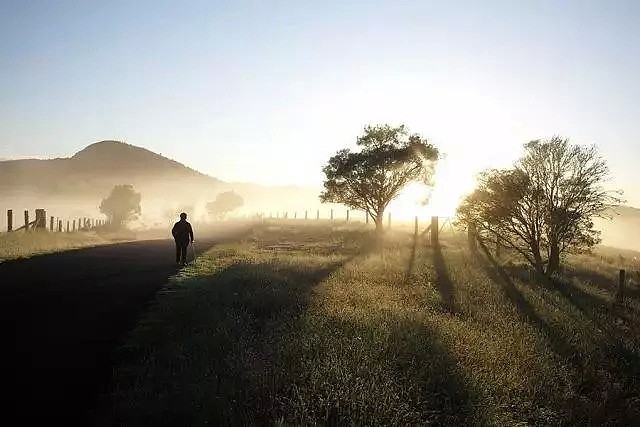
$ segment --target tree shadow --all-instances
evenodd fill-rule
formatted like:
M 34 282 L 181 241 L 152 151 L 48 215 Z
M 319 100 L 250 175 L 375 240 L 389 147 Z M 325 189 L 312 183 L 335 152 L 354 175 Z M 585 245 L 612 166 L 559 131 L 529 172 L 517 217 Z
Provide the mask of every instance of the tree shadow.
M 316 287 L 334 272 L 355 259 L 367 255 L 375 246 L 375 241 L 367 240 L 359 250 L 352 250 L 341 260 L 330 264 L 290 265 L 267 260 L 259 263 L 238 262 L 214 274 L 184 280 L 177 289 L 158 302 L 158 306 L 133 334 L 133 344 L 122 348 L 119 356 L 121 369 L 116 372 L 116 390 L 103 398 L 102 406 L 96 415 L 96 425 L 201 425 L 207 422 L 218 424 L 240 424 L 269 423 L 273 404 L 272 390 L 264 389 L 275 377 L 280 343 L 307 310 Z M 171 348 L 157 351 L 150 356 L 155 341 L 167 343 Z M 165 339 L 166 327 L 176 334 L 169 340 Z M 207 407 L 207 411 L 194 410 L 194 404 Z M 135 409 L 129 405 L 131 401 L 137 402 Z
M 483 242 L 479 242 L 479 246 L 484 257 L 478 256 L 480 264 L 492 281 L 498 285 L 506 296 L 516 309 L 519 316 L 526 321 L 541 331 L 545 335 L 553 350 L 556 354 L 571 361 L 576 368 L 580 368 L 582 364 L 575 360 L 576 352 L 575 348 L 572 346 L 543 319 L 538 315 L 533 307 L 517 288 L 511 278 L 503 268 L 496 260 Z
M 353 396 L 351 403 L 338 394 L 328 397 L 326 417 L 323 421 L 324 425 L 333 426 L 368 425 L 469 425 L 483 415 L 474 411 L 473 399 L 457 362 L 446 348 L 433 326 L 406 319 L 383 320 L 376 324 L 365 324 L 332 317 L 325 320 L 324 328 L 342 334 L 332 339 L 350 343 L 355 341 L 357 346 L 371 345 L 378 361 L 374 369 L 380 369 L 380 373 L 372 373 L 360 387 L 368 390 L 365 395 Z M 346 353 L 338 362 L 342 370 L 347 370 L 349 374 L 357 374 L 360 362 Z M 322 354 L 329 347 L 320 342 L 316 350 L 322 356 L 334 360 L 334 354 Z M 396 398 L 398 412 L 390 413 L 385 406 Z M 345 380 L 330 376 L 326 381 L 339 383 L 335 386 L 345 388 Z M 297 425 L 310 424 L 300 419 L 286 419 L 286 424 Z M 299 365 L 300 376 L 310 369 L 307 365 Z M 389 338 L 378 341 L 380 336 Z M 367 360 L 362 360 L 362 364 L 366 366 Z M 353 390 L 359 390 L 354 384 Z
M 610 309 L 601 298 L 589 294 L 567 279 L 537 280 L 523 267 L 511 267 L 509 271 L 526 282 L 535 283 L 559 294 L 595 324 L 601 331 L 605 331 L 605 340 L 600 343 L 587 355 L 569 343 L 545 321 L 538 316 L 533 308 L 516 288 L 509 275 L 494 259 L 482 243 L 480 246 L 489 264 L 481 261 L 483 267 L 492 280 L 501 286 L 505 294 L 517 309 L 520 316 L 542 331 L 546 336 L 554 352 L 569 361 L 575 372 L 574 382 L 581 395 L 587 396 L 588 400 L 578 400 L 568 404 L 573 406 L 569 411 L 574 421 L 598 424 L 610 422 L 614 419 L 616 423 L 628 424 L 632 420 L 636 421 L 640 415 L 633 402 L 638 397 L 638 383 L 632 379 L 640 377 L 640 356 L 621 343 L 615 322 L 603 322 L 598 313 L 611 315 L 605 311 Z

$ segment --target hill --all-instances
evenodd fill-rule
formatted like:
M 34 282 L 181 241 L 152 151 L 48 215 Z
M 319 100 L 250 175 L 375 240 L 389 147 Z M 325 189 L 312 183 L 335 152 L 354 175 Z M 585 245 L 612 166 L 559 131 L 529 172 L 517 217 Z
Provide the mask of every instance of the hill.
M 160 184 L 173 188 L 175 182 L 215 186 L 221 184 L 220 180 L 203 174 L 165 157 L 143 148 L 116 141 L 102 141 L 90 145 L 68 158 L 60 158 L 44 160 L 36 159 L 9 160 L 0 162 L 0 194 L 12 194 L 28 192 L 48 196 L 74 196 L 102 195 L 117 184 L 127 183 L 143 189 Z
M 69 158 L 4 160 L 0 162 L 0 209 L 29 210 L 42 207 L 59 216 L 97 215 L 97 207 L 102 199 L 107 196 L 113 187 L 120 184 L 133 184 L 142 195 L 143 224 L 151 226 L 158 221 L 175 217 L 175 210 L 187 210 L 197 217 L 204 217 L 206 213 L 206 203 L 215 199 L 216 195 L 222 191 L 235 190 L 245 199 L 245 213 L 308 209 L 314 209 L 318 202 L 317 195 L 320 190 L 293 186 L 271 187 L 248 183 L 229 183 L 199 172 L 180 163 L 143 148 L 116 141 L 102 141 L 89 145 Z M 4 226 L 4 218 L 0 218 L 0 226 Z

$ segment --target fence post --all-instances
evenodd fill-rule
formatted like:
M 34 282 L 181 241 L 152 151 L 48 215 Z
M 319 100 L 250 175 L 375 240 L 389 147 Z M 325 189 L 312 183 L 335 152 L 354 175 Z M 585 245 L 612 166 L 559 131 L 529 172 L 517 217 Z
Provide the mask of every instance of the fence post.
M 297 219 L 297 212 L 298 211 L 294 212 L 294 219 Z
M 418 216 L 415 216 L 414 221 L 414 235 L 417 235 L 418 233 Z
M 70 231 L 70 223 L 68 219 L 66 222 L 66 232 L 69 233 Z
M 626 279 L 626 272 L 624 269 L 620 269 L 619 273 L 619 277 L 618 288 L 616 295 L 616 300 L 618 303 L 622 303 L 624 296 L 624 287 Z
M 305 220 L 309 219 L 308 218 L 308 212 L 309 211 L 305 210 Z
M 34 228 L 37 229 L 46 229 L 46 211 L 43 209 L 36 209 L 35 212 L 35 219 Z
M 333 221 L 334 217 L 334 212 L 333 207 L 330 212 L 330 220 Z
M 72 223 L 72 231 L 75 232 L 76 230 L 76 220 L 74 219 Z
M 7 231 L 10 232 L 13 230 L 13 211 L 12 209 L 8 209 L 7 212 Z
M 351 210 L 347 209 L 346 214 L 346 219 L 347 223 L 349 221 L 350 211 Z
M 27 231 L 29 230 L 29 214 L 28 210 L 25 210 L 24 213 L 24 221 L 25 227 L 24 225 L 25 231 Z
M 430 228 L 431 235 L 431 243 L 433 247 L 438 246 L 439 242 L 439 220 L 438 216 L 432 216 L 431 221 L 431 230 Z
M 320 213 L 318 208 L 317 211 L 316 220 L 319 220 L 320 216 Z
M 477 232 L 476 227 L 474 223 L 470 223 L 468 226 L 468 245 L 470 250 L 474 253 L 477 251 Z
M 366 212 L 365 213 L 365 218 L 366 216 L 365 222 L 368 226 L 369 222 L 369 216 L 370 216 L 368 211 Z
M 391 214 L 389 211 L 388 216 L 388 229 L 392 228 L 391 227 Z
M 58 222 L 58 232 L 62 232 L 63 226 L 63 221 L 59 219 Z

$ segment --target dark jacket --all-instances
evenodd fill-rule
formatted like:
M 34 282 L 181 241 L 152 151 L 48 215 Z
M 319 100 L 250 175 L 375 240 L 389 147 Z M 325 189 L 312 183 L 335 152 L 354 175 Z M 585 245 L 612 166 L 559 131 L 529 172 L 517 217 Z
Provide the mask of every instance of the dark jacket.
M 173 226 L 172 231 L 173 236 L 176 241 L 185 242 L 193 241 L 194 239 L 193 235 L 193 231 L 190 223 L 185 220 L 180 220 Z

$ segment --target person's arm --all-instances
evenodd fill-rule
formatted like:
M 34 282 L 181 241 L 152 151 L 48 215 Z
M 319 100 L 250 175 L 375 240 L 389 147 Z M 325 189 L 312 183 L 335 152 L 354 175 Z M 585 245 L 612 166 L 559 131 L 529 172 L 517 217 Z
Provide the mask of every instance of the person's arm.
M 191 224 L 189 224 L 188 228 L 190 240 L 193 244 L 194 238 L 193 230 Z
M 174 224 L 173 228 L 172 229 L 171 233 L 175 240 L 177 233 L 177 224 Z

